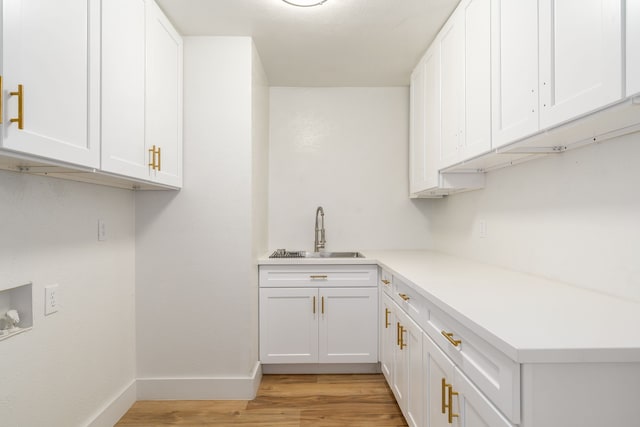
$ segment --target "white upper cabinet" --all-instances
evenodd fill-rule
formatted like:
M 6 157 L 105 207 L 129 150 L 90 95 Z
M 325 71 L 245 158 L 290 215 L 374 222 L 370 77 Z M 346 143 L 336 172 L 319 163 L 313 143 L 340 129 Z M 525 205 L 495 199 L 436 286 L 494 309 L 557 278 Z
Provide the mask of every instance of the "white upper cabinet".
M 464 45 L 465 41 L 464 24 L 464 17 L 459 7 L 443 28 L 440 35 L 441 75 L 441 147 L 440 167 L 446 167 L 458 161 L 464 135 L 465 92 L 464 87 L 464 74 L 465 70 L 464 63 L 465 56 Z
M 540 0 L 539 8 L 540 42 L 540 125 L 545 128 L 558 124 L 609 104 L 622 98 L 622 50 L 622 0 Z
M 410 102 L 410 149 L 411 153 L 410 174 L 410 193 L 414 194 L 437 186 L 439 181 L 438 167 L 440 154 L 440 49 L 439 43 L 434 43 L 414 71 L 411 77 Z
M 465 112 L 464 116 L 465 122 L 463 138 L 463 154 L 464 158 L 472 157 L 487 151 L 491 148 L 491 10 L 491 0 L 474 0 L 465 4 L 464 9 L 465 47 L 465 79 L 464 83 L 465 93 Z
M 150 162 L 152 179 L 161 183 L 180 187 L 182 183 L 182 88 L 183 42 L 181 37 L 155 3 L 150 0 L 147 5 L 146 54 L 146 71 L 145 126 L 147 150 L 152 150 Z
M 101 168 L 105 171 L 142 179 L 149 179 L 149 170 L 145 143 L 145 0 L 109 0 L 102 2 L 102 145 L 102 159 Z
M 490 0 L 469 0 L 463 1 L 443 29 L 440 36 L 441 76 L 442 87 L 441 100 L 442 116 L 441 155 L 440 168 L 446 167 L 489 150 L 491 142 L 491 86 L 490 81 L 491 63 L 490 59 L 491 47 L 490 13 L 491 7 Z
M 99 31 L 100 9 L 98 0 L 12 0 L 3 2 L 2 32 L 3 80 L 3 131 L 2 148 L 82 166 L 99 167 L 100 155 L 99 135 L 100 93 L 99 79 L 100 67 L 100 38 Z
M 538 0 L 492 0 L 491 22 L 492 30 L 491 74 L 492 78 L 492 148 L 496 148 L 535 133 L 539 129 L 538 92 Z
M 640 1 L 636 0 L 627 0 L 626 5 L 626 62 L 627 66 L 626 75 L 626 96 L 640 93 Z

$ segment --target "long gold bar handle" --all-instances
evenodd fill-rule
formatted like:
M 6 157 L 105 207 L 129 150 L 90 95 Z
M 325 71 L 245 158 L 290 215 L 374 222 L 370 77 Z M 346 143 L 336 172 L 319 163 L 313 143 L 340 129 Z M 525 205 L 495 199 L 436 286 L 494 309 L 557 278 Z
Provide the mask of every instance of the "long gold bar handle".
M 23 84 L 18 84 L 18 90 L 14 92 L 10 92 L 10 96 L 18 96 L 18 118 L 11 118 L 10 121 L 12 123 L 17 122 L 20 130 L 24 129 L 24 113 L 23 109 L 24 103 L 24 99 Z
M 400 329 L 401 327 L 399 322 L 397 322 L 397 331 L 396 329 L 397 335 L 397 345 L 400 346 Z
M 150 163 L 147 165 L 150 167 L 155 170 L 156 166 L 155 157 L 156 148 L 154 144 L 152 147 L 153 148 L 148 149 L 149 154 L 150 158 Z
M 313 296 L 313 304 L 312 311 L 313 309 L 313 314 L 316 314 L 316 296 Z
M 401 293 L 397 294 L 405 301 L 409 301 L 410 299 L 410 298 L 407 294 Z
M 3 107 L 2 109 L 4 97 L 3 86 L 3 82 L 1 74 L 0 77 L 0 124 L 4 123 L 3 122 Z
M 447 386 L 446 379 L 443 377 L 441 381 L 441 410 L 442 414 L 445 414 L 447 409 L 446 398 L 445 398 Z
M 443 330 L 442 329 L 441 333 L 454 347 L 458 347 L 462 342 L 461 340 L 456 340 L 453 338 L 454 334 L 453 333 L 449 333 Z
M 321 313 L 324 314 L 325 310 L 325 303 L 324 296 L 322 296 L 321 299 Z
M 159 146 L 157 149 L 158 160 L 157 165 L 157 170 L 160 171 L 161 171 L 161 149 Z
M 453 389 L 452 385 L 447 385 L 448 389 L 448 401 L 449 399 L 448 408 L 448 423 L 451 424 L 453 423 L 453 418 L 455 417 L 459 417 L 459 414 L 457 414 L 453 413 L 453 396 L 459 394 L 458 392 L 454 392 Z
M 408 331 L 402 326 L 400 326 L 400 350 L 401 350 L 406 347 L 407 347 L 407 345 L 404 340 L 404 333 Z
M 390 313 L 390 309 L 389 311 L 386 307 L 385 310 L 385 328 L 388 328 L 390 325 L 388 318 Z
M 311 280 L 326 280 L 328 276 L 326 275 L 311 275 L 309 276 Z

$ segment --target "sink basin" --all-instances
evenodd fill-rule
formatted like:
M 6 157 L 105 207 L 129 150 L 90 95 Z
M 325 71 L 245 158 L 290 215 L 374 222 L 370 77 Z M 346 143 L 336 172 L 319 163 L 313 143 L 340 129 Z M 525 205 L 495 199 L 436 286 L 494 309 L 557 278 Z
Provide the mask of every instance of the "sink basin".
M 288 251 L 283 249 L 279 249 L 272 253 L 268 258 L 365 258 L 360 252 L 319 252 L 297 251 Z
M 306 258 L 365 258 L 362 254 L 358 252 L 303 252 L 303 257 Z

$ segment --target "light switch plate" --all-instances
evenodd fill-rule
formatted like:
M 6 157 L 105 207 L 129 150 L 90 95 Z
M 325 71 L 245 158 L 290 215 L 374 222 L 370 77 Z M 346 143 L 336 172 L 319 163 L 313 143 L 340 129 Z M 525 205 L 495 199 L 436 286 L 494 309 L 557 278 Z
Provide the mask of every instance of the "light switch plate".
M 45 287 L 45 315 L 49 315 L 54 313 L 58 311 L 58 284 L 54 284 Z

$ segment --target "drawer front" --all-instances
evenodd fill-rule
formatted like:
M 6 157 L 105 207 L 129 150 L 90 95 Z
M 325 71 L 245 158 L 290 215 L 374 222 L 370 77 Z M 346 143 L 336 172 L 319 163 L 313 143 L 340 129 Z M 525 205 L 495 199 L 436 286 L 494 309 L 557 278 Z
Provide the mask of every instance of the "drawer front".
M 520 372 L 518 364 L 496 349 L 467 328 L 439 309 L 429 304 L 428 310 L 425 311 L 426 316 L 421 325 L 425 331 L 466 376 L 515 424 L 520 423 Z
M 377 276 L 378 269 L 376 265 L 263 265 L 259 267 L 259 287 L 300 287 L 304 286 L 321 287 L 374 287 L 378 285 Z
M 424 316 L 426 303 L 425 298 L 416 291 L 410 286 L 394 275 L 392 282 L 392 291 L 391 296 L 393 299 L 415 322 L 420 323 L 420 321 Z
M 387 294 L 387 295 L 392 296 L 393 292 L 392 283 L 393 278 L 391 273 L 381 268 L 380 267 L 379 276 L 380 280 L 379 281 L 381 289 Z

